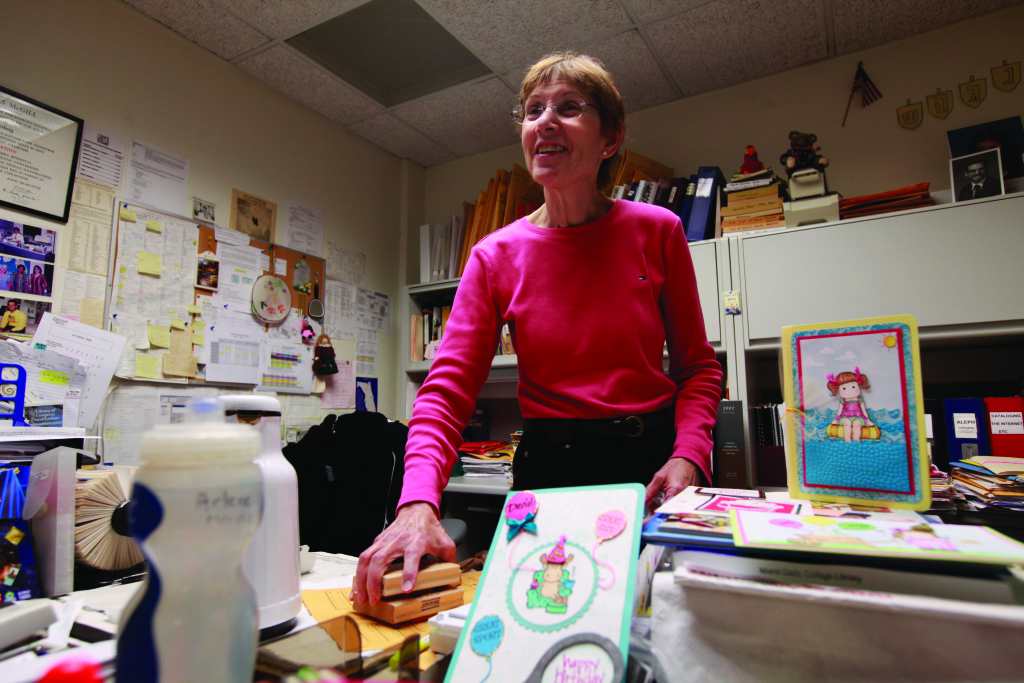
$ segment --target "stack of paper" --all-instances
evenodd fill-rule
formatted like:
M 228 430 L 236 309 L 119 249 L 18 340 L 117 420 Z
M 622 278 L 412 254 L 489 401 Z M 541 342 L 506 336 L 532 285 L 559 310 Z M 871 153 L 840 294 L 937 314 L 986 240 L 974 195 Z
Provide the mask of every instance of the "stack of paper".
M 976 508 L 994 507 L 1024 511 L 1024 459 L 986 456 L 976 456 L 969 459 L 951 463 L 952 476 L 956 489 Z
M 512 461 L 514 453 L 514 446 L 511 442 L 491 441 L 484 442 L 465 442 L 459 449 L 460 459 L 465 476 L 509 476 L 511 472 Z

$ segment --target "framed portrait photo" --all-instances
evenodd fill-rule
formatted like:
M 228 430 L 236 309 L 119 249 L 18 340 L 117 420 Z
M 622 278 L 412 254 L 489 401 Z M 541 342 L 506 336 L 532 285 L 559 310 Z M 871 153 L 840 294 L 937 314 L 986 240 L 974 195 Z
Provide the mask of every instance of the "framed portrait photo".
M 952 197 L 954 202 L 959 202 L 1001 195 L 1005 192 L 1000 160 L 1001 150 L 997 148 L 950 159 Z
M 69 216 L 74 172 L 77 165 L 80 144 L 83 132 L 83 120 L 0 86 L 0 205 L 65 223 Z

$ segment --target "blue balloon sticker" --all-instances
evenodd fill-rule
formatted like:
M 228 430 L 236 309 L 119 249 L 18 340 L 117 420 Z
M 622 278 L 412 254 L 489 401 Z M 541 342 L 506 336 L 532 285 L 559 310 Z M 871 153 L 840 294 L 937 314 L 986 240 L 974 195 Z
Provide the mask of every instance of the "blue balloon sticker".
M 499 645 L 503 635 L 503 624 L 500 618 L 494 615 L 489 615 L 480 620 L 474 627 L 471 633 L 471 646 L 474 652 L 485 657 L 490 657 Z

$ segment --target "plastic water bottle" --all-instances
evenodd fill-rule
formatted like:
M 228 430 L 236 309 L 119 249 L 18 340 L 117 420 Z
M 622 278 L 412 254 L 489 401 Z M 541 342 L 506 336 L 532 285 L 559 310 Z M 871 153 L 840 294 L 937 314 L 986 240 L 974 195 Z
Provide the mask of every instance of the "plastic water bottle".
M 302 606 L 301 590 L 298 503 L 298 479 L 294 468 L 283 455 L 281 448 L 281 407 L 278 399 L 268 396 L 246 395 L 230 395 L 221 397 L 227 423 L 249 425 L 260 434 L 262 446 L 257 462 L 261 470 L 263 486 L 263 514 L 261 523 L 243 558 L 243 573 L 256 591 L 261 637 L 268 637 L 285 632 L 293 626 Z
M 256 595 L 242 573 L 242 556 L 260 521 L 262 505 L 260 468 L 255 461 L 261 451 L 259 434 L 246 426 L 225 424 L 223 406 L 216 397 L 192 400 L 185 423 L 158 426 L 143 435 L 141 450 L 142 465 L 136 475 L 129 512 L 129 527 L 145 556 L 149 573 L 121 620 L 117 644 L 116 675 L 118 683 L 248 683 L 252 681 L 258 637 Z

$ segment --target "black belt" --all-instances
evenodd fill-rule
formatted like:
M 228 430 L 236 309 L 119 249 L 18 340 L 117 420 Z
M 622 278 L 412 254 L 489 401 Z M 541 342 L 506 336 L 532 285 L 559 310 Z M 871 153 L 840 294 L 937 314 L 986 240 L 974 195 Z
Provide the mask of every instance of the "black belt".
M 624 436 L 637 438 L 647 431 L 674 424 L 674 408 L 670 407 L 655 412 L 618 418 L 600 419 L 544 418 L 523 419 L 523 434 L 533 434 L 557 441 L 569 441 L 580 438 L 598 438 Z

